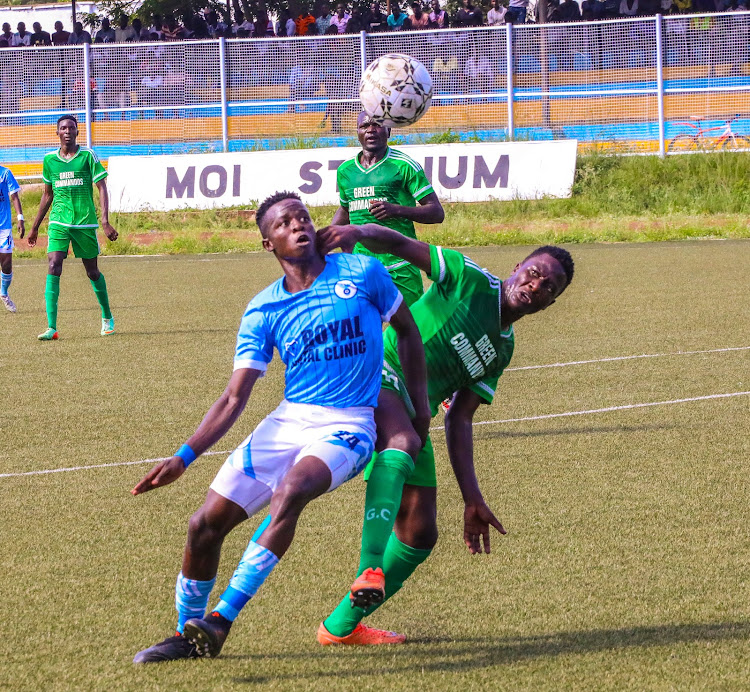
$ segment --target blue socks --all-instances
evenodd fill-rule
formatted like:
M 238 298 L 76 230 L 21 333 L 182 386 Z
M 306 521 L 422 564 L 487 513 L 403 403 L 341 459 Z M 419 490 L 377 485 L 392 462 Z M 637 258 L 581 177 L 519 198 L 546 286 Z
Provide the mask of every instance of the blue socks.
M 7 274 L 0 271 L 0 296 L 7 296 L 9 288 L 11 284 L 13 276 L 13 272 Z
M 226 619 L 233 622 L 247 602 L 253 597 L 279 561 L 278 557 L 269 550 L 251 540 L 227 588 L 222 595 L 219 604 L 214 610 Z
M 180 572 L 177 578 L 175 593 L 176 609 L 178 613 L 178 624 L 176 629 L 181 635 L 185 622 L 190 618 L 204 618 L 209 597 L 215 583 L 215 579 L 204 581 L 188 579 Z

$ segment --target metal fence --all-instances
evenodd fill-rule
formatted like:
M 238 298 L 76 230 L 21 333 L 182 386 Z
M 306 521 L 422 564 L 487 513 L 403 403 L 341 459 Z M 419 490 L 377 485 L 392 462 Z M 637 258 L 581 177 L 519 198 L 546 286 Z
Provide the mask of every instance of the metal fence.
M 697 126 L 719 128 L 700 137 L 709 146 L 724 144 L 719 136 L 726 121 L 750 109 L 750 12 L 720 14 L 658 17 L 582 23 L 294 38 L 83 45 L 61 48 L 7 49 L 0 52 L 0 159 L 20 175 L 37 173 L 44 153 L 57 145 L 54 123 L 59 114 L 72 111 L 79 116 L 87 145 L 95 146 L 103 159 L 116 154 L 151 154 L 266 149 L 315 144 L 335 146 L 352 143 L 359 77 L 365 64 L 386 52 L 405 52 L 423 61 L 433 76 L 436 90 L 432 108 L 417 125 L 393 133 L 404 142 L 456 137 L 473 141 L 572 138 L 608 150 L 663 153 L 681 133 L 698 134 Z M 750 120 L 740 117 L 730 124 L 731 132 L 750 135 Z

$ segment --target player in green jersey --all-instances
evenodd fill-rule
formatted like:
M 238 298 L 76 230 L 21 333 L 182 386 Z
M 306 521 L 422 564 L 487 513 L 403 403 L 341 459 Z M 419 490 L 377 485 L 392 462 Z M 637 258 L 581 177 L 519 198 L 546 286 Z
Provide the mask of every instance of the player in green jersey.
M 464 500 L 464 541 L 472 554 L 490 551 L 490 525 L 504 535 L 505 531 L 484 500 L 474 470 L 472 428 L 473 417 L 480 404 L 491 403 L 500 376 L 510 361 L 514 346 L 514 324 L 519 318 L 548 308 L 572 281 L 574 266 L 568 251 L 551 245 L 538 248 L 517 265 L 510 277 L 503 282 L 460 253 L 413 240 L 374 223 L 360 226 L 330 227 L 319 232 L 320 247 L 327 252 L 338 246 L 349 251 L 358 240 L 373 252 L 390 252 L 426 272 L 434 284 L 411 308 L 424 342 L 428 379 L 428 395 L 433 417 L 442 399 L 454 397 L 444 421 L 449 458 Z M 410 423 L 412 412 L 390 329 L 385 333 L 384 366 L 381 392 L 376 410 L 377 450 L 387 450 L 371 462 L 366 493 L 361 555 L 357 579 L 346 597 L 318 629 L 318 641 L 322 644 L 381 644 L 385 640 L 370 640 L 359 621 L 398 591 L 409 576 L 428 557 L 437 539 L 435 466 L 431 441 L 422 446 Z M 388 642 L 401 643 L 406 637 L 392 632 Z
M 357 134 L 363 152 L 341 164 L 337 171 L 337 183 L 341 204 L 333 218 L 333 225 L 379 223 L 411 238 L 416 238 L 414 222 L 429 224 L 441 223 L 444 218 L 444 210 L 432 186 L 420 165 L 405 154 L 388 146 L 390 128 L 383 127 L 362 111 L 357 118 Z M 411 306 L 423 293 L 422 277 L 419 270 L 404 260 L 389 253 L 377 253 L 378 257 L 388 270 L 407 304 Z M 375 255 L 359 244 L 354 252 Z
M 100 250 L 96 232 L 99 224 L 94 204 L 92 184 L 98 188 L 103 230 L 110 241 L 116 240 L 119 234 L 109 222 L 108 195 L 106 183 L 107 173 L 94 152 L 77 144 L 78 124 L 74 115 L 64 115 L 57 120 L 57 131 L 61 148 L 44 156 L 42 177 L 45 184 L 39 210 L 28 238 L 29 246 L 36 245 L 39 227 L 51 206 L 48 235 L 48 270 L 45 293 L 48 328 L 38 336 L 38 340 L 49 341 L 57 339 L 57 310 L 60 278 L 64 261 L 72 244 L 74 255 L 81 259 L 101 309 L 102 319 L 101 336 L 114 334 L 114 320 L 111 313 L 105 279 L 99 270 L 97 260 Z

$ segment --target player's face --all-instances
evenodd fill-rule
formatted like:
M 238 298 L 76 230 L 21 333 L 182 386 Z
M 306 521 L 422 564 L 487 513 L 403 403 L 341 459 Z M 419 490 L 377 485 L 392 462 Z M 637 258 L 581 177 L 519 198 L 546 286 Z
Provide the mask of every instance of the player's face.
M 550 306 L 562 292 L 566 286 L 567 278 L 564 270 L 558 260 L 548 254 L 540 254 L 526 259 L 515 268 L 513 274 L 502 284 L 506 307 L 520 315 L 532 314 Z
M 317 254 L 316 243 L 316 233 L 307 208 L 301 201 L 294 199 L 287 199 L 277 203 L 268 210 L 264 222 L 266 236 L 263 241 L 263 245 L 266 250 L 275 253 L 279 259 L 307 259 Z
M 376 152 L 384 150 L 387 146 L 387 142 L 390 135 L 390 128 L 384 126 L 379 124 L 364 112 L 358 116 L 357 128 L 358 139 L 364 150 L 370 152 Z
M 78 128 L 76 123 L 72 120 L 67 119 L 61 121 L 58 125 L 57 131 L 61 144 L 66 145 L 74 145 L 78 134 Z

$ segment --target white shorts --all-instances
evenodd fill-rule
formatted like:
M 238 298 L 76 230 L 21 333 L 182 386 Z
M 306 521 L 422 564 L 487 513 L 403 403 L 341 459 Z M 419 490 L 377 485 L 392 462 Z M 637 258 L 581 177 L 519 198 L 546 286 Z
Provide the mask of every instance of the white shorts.
M 6 230 L 0 230 L 0 254 L 8 254 L 13 252 L 14 246 L 13 232 L 11 228 Z
M 332 476 L 329 492 L 361 472 L 370 459 L 374 450 L 376 433 L 372 407 L 335 408 L 306 404 L 292 403 L 284 400 L 277 409 L 267 416 L 238 448 L 233 451 L 219 471 L 210 487 L 220 495 L 242 507 L 250 517 L 269 503 L 272 495 L 288 471 L 305 456 L 319 457 L 330 469 Z

